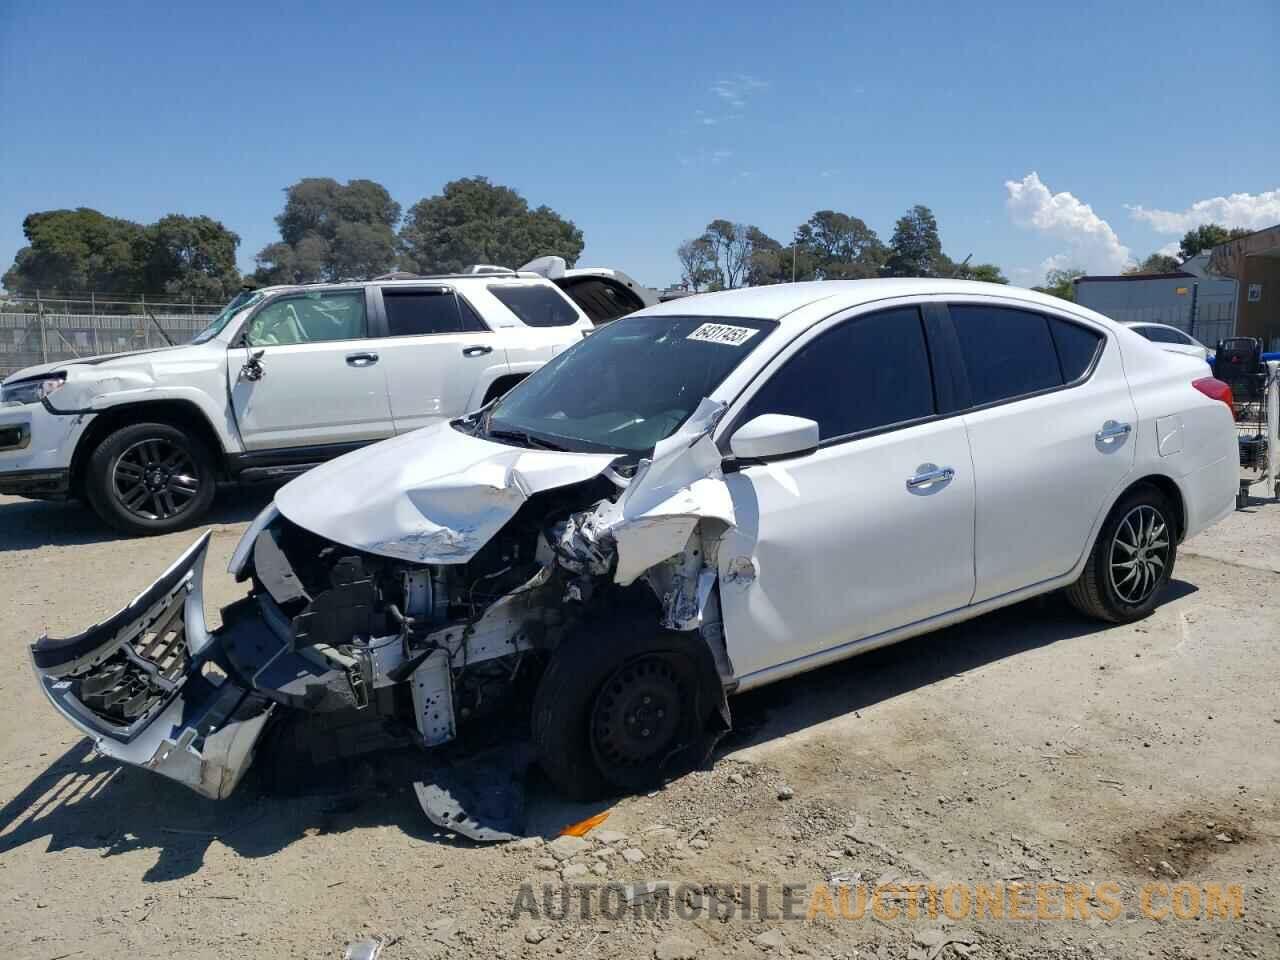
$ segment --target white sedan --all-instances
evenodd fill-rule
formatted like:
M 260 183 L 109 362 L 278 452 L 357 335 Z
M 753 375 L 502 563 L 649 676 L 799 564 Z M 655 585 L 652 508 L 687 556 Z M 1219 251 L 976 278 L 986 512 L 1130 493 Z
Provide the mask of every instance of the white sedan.
M 76 637 L 36 642 L 32 657 L 49 700 L 107 754 L 177 779 L 212 797 L 226 796 L 250 761 L 254 742 L 273 713 L 365 711 L 412 730 L 421 746 L 440 747 L 467 729 L 520 729 L 521 710 L 541 767 L 563 791 L 580 796 L 644 788 L 704 760 L 730 721 L 728 696 L 1061 588 L 1084 614 L 1117 623 L 1149 615 L 1173 572 L 1179 543 L 1232 512 L 1237 488 L 1237 445 L 1226 385 L 1206 376 L 1201 362 L 1163 351 L 1124 326 L 1063 300 L 1009 287 L 943 280 L 873 280 L 782 285 L 704 295 L 657 305 L 602 327 L 477 413 L 374 445 L 321 466 L 283 487 L 242 539 L 229 568 L 250 594 L 224 611 L 218 631 L 205 629 L 200 586 L 207 534 L 127 609 Z M 423 805 L 436 821 L 484 837 L 481 826 L 427 790 Z
M 1208 363 L 1212 352 L 1209 348 L 1178 328 L 1167 324 L 1133 321 L 1124 324 L 1144 338 L 1165 350 L 1195 357 Z

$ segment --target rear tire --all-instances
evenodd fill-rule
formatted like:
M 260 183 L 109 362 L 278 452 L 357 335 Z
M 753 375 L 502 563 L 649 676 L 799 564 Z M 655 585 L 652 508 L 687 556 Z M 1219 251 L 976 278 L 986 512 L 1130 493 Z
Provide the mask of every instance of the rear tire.
M 1080 578 L 1065 591 L 1068 599 L 1082 614 L 1112 623 L 1128 623 L 1144 618 L 1152 612 L 1173 571 L 1177 549 L 1174 513 L 1165 495 L 1157 488 L 1144 484 L 1129 491 L 1114 506 L 1103 523 Z
M 700 760 L 701 719 L 697 714 L 698 665 L 687 635 L 661 629 L 650 616 L 622 619 L 602 618 L 586 625 L 558 647 L 541 679 L 534 699 L 532 733 L 539 763 L 550 781 L 569 798 L 587 801 L 614 793 L 642 791 L 660 785 L 664 779 L 678 775 Z
M 129 535 L 155 535 L 179 530 L 200 520 L 209 509 L 215 494 L 216 475 L 212 456 L 205 443 L 166 423 L 139 423 L 125 426 L 109 434 L 93 451 L 86 465 L 84 484 L 86 497 L 97 514 L 112 527 Z

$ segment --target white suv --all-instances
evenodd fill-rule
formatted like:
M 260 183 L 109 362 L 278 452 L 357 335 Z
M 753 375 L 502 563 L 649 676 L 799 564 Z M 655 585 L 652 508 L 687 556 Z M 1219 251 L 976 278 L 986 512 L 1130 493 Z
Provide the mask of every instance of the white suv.
M 482 406 L 588 333 L 602 319 L 541 274 L 478 267 L 469 274 L 266 288 L 238 295 L 192 342 L 181 346 L 30 367 L 5 379 L 0 397 L 0 493 L 47 499 L 83 496 L 107 523 L 130 534 L 163 533 L 195 522 L 209 509 L 218 480 L 261 480 L 292 475 L 359 446 L 457 416 Z

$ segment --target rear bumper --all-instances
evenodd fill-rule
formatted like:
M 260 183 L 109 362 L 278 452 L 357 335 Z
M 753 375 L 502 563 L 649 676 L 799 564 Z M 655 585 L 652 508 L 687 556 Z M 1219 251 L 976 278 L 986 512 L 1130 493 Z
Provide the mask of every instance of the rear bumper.
M 1186 510 L 1186 527 L 1184 539 L 1198 534 L 1234 512 L 1236 495 L 1239 488 L 1239 466 L 1238 457 L 1234 450 L 1229 454 L 1182 477 L 1178 481 L 1183 491 Z

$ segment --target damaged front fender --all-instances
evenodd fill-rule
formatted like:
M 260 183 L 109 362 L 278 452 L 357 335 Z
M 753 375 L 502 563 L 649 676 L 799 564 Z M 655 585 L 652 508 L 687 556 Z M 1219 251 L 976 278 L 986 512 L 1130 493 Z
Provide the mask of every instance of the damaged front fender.
M 32 662 L 41 687 L 53 706 L 71 723 L 92 739 L 98 752 L 126 764 L 135 765 L 174 779 L 212 799 L 224 798 L 232 792 L 251 763 L 255 746 L 275 705 L 237 682 L 218 639 L 207 630 L 203 610 L 202 577 L 210 536 L 207 532 L 143 593 L 115 615 L 78 635 L 60 639 L 43 637 L 30 647 Z

